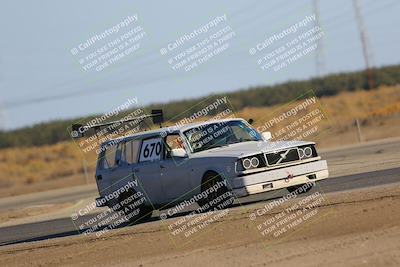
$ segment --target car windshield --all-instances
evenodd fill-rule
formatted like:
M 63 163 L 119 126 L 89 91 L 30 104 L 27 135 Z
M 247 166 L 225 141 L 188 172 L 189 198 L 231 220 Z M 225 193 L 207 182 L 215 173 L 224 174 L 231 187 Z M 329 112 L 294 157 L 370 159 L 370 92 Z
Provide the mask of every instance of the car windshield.
M 184 132 L 184 134 L 188 141 L 190 145 L 193 152 L 197 152 L 213 148 L 224 146 L 231 144 L 243 142 L 254 141 L 258 141 L 263 140 L 261 136 L 256 130 L 252 128 L 247 126 L 247 124 L 242 121 L 226 121 L 222 122 L 207 124 L 192 128 Z

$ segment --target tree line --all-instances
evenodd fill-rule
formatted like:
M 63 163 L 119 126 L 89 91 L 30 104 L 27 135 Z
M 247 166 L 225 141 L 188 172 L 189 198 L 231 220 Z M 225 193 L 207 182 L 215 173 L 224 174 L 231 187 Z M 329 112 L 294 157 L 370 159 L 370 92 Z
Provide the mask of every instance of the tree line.
M 157 109 L 162 108 L 164 112 L 164 116 L 166 120 L 174 120 L 178 114 L 189 111 L 198 103 L 202 101 L 202 106 L 210 104 L 217 98 L 227 96 L 230 103 L 236 111 L 240 110 L 246 107 L 256 107 L 269 106 L 288 102 L 299 97 L 308 91 L 313 90 L 317 97 L 330 96 L 346 91 L 365 90 L 371 90 L 374 88 L 369 88 L 368 78 L 365 71 L 359 71 L 355 72 L 339 73 L 329 75 L 322 77 L 299 81 L 290 81 L 279 84 L 267 86 L 260 86 L 223 94 L 217 94 L 205 97 L 174 101 L 167 103 L 157 103 L 146 106 L 145 110 Z M 0 131 L 0 148 L 23 146 L 37 146 L 51 144 L 72 139 L 67 129 L 74 123 L 81 120 L 86 121 L 96 116 L 89 116 L 91 117 L 78 118 L 70 120 L 62 120 L 43 123 L 10 131 Z M 394 65 L 374 69 L 372 70 L 375 87 L 384 86 L 388 86 L 400 84 L 400 65 Z M 119 116 L 122 117 L 130 112 L 128 111 Z M 211 113 L 208 115 L 215 115 Z

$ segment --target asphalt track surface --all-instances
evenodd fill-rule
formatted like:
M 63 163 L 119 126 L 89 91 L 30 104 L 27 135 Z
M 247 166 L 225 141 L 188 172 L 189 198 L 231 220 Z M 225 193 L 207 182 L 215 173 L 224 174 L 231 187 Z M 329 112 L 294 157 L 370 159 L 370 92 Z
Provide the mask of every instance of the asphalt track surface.
M 37 241 L 61 237 L 71 236 L 81 234 L 77 229 L 75 225 L 79 225 L 94 216 L 92 215 L 79 217 L 76 222 L 69 218 L 65 218 L 33 223 L 12 226 L 0 228 L 0 245 L 3 246 L 20 243 Z M 381 170 L 332 178 L 321 181 L 311 191 L 304 195 L 311 194 L 317 190 L 323 193 L 337 192 L 382 185 L 400 182 L 400 168 L 393 168 L 391 169 Z M 240 204 L 235 204 L 233 208 L 238 208 L 241 206 L 247 206 L 252 204 L 271 201 L 287 194 L 287 190 L 278 190 L 271 192 L 263 193 L 240 199 Z M 160 223 L 159 217 L 153 214 L 153 217 L 142 223 Z M 176 217 L 185 215 L 187 212 L 176 214 Z M 135 225 L 128 226 L 122 225 L 119 227 L 135 227 Z
M 51 192 L 46 192 L 36 193 L 34 197 L 27 195 L 21 199 L 19 196 L 6 199 L 0 199 L 0 211 L 7 211 L 10 207 L 14 209 L 19 208 L 23 208 L 28 206 L 54 204 L 77 201 L 89 197 L 94 198 L 98 196 L 97 188 L 92 185 L 90 186 L 84 186 L 74 187 L 56 190 L 52 190 Z M 400 150 L 400 138 L 382 143 L 367 143 L 362 146 L 348 147 L 326 152 L 321 152 L 322 158 L 328 160 L 328 164 L 330 171 L 335 159 L 346 158 L 358 158 L 363 155 L 374 154 L 380 153 L 382 151 L 386 151 L 390 154 Z M 344 168 L 352 168 L 351 166 Z M 0 227 L 0 233 L 2 232 Z M 0 243 L 1 245 L 1 238 Z

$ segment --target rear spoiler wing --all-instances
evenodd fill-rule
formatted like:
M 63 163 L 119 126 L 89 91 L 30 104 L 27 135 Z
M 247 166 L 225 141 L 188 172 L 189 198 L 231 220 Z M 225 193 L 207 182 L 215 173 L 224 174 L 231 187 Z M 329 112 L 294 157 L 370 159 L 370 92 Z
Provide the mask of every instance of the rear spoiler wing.
M 86 132 L 90 129 L 94 129 L 97 136 L 98 129 L 99 131 L 102 127 L 106 127 L 112 125 L 119 125 L 128 123 L 135 120 L 140 122 L 147 118 L 152 118 L 153 125 L 154 124 L 159 124 L 161 128 L 164 121 L 163 112 L 160 108 L 156 110 L 152 110 L 150 115 L 143 115 L 138 117 L 130 118 L 131 119 L 112 121 L 107 123 L 97 124 L 89 126 L 84 125 L 80 124 L 74 124 L 72 125 L 72 129 L 71 136 L 74 138 L 79 138 L 84 137 Z

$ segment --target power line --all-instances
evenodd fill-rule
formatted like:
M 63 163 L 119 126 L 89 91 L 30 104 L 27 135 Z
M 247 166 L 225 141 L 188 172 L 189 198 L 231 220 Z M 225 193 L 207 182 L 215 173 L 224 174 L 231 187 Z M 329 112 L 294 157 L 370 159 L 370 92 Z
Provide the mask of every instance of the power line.
M 109 89 L 108 88 L 104 88 L 99 90 L 93 91 L 84 91 L 78 90 L 62 94 L 39 97 L 27 98 L 29 99 L 11 101 L 2 103 L 4 108 L 9 109 L 20 106 L 30 104 L 34 104 L 43 102 L 56 100 L 74 97 L 76 96 L 91 95 L 102 93 L 107 93 Z M 157 53 L 153 59 L 147 57 L 151 54 L 142 54 L 140 58 L 142 62 L 136 62 L 133 66 L 140 65 L 142 68 L 144 64 L 149 66 L 158 63 L 158 59 L 161 57 Z M 320 47 L 319 55 L 316 55 L 317 59 L 316 58 L 317 73 L 322 74 L 325 63 L 323 59 L 323 52 L 322 43 L 317 46 Z M 142 79 L 139 84 L 143 84 L 151 83 L 166 80 L 171 77 L 171 74 L 159 73 L 164 75 L 159 75 L 155 78 Z M 367 11 L 363 14 L 368 14 L 372 12 L 376 13 L 382 10 L 399 3 L 398 1 L 394 1 L 387 4 L 377 8 L 372 9 L 366 9 Z M 318 22 L 315 23 L 321 24 L 319 16 L 319 5 L 318 0 L 313 0 L 314 10 L 317 10 L 316 15 L 318 14 Z M 279 9 L 279 5 L 275 5 L 268 10 L 273 13 Z M 250 22 L 254 22 L 262 16 L 253 16 Z M 245 7 L 245 10 L 253 8 L 255 6 L 253 2 L 250 6 Z M 238 27 L 238 30 L 244 26 L 249 26 L 249 23 L 240 23 L 242 27 Z M 371 65 L 371 61 L 368 57 L 368 61 L 366 64 L 370 69 Z M 368 47 L 366 50 L 367 53 L 363 52 L 364 55 L 371 53 Z M 343 17 L 341 16 L 336 16 L 327 20 L 330 21 L 334 18 Z M 362 21 L 361 11 L 358 9 L 359 14 Z M 337 20 L 333 22 L 343 23 L 345 21 L 337 21 Z M 131 70 L 133 65 L 128 65 Z M 359 1 L 357 0 L 353 0 L 353 3 Z M 135 86 L 139 85 L 136 81 Z M 344 20 L 350 19 L 349 17 Z M 364 28 L 364 36 L 365 34 L 365 30 Z M 251 31 L 246 31 L 249 33 Z M 240 11 L 238 10 L 236 13 Z

